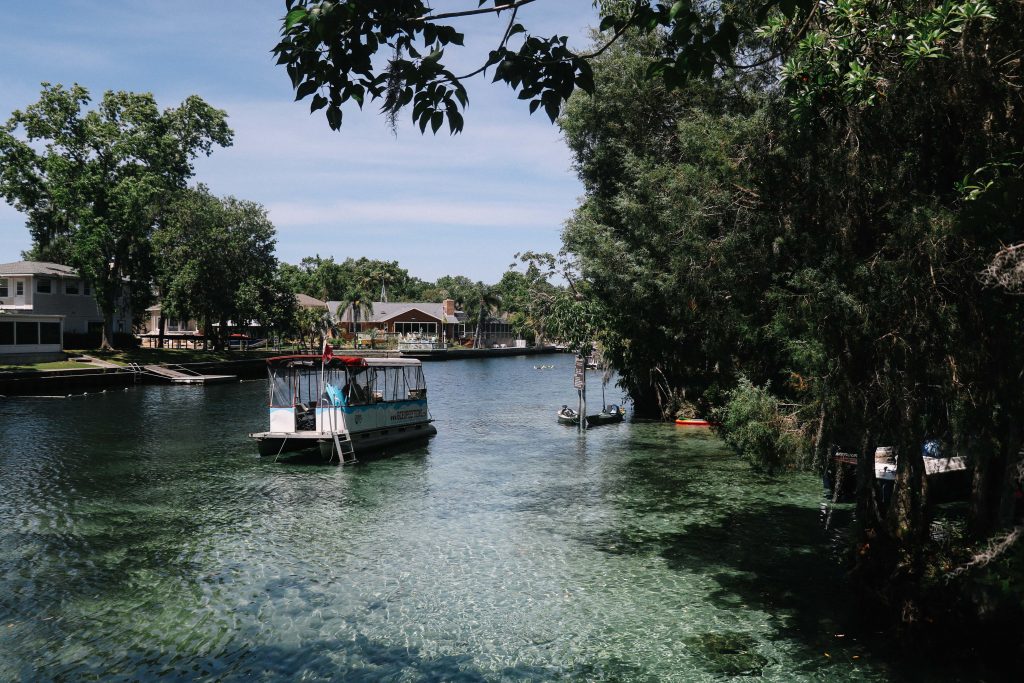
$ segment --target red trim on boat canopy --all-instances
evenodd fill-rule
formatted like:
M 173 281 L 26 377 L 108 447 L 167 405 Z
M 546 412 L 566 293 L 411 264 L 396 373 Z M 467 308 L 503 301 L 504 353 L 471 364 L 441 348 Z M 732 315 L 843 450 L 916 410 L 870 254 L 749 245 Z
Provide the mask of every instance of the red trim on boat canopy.
M 287 355 L 267 358 L 267 365 L 297 360 L 316 361 L 323 361 L 323 357 L 319 355 L 309 354 L 297 354 L 295 355 Z M 334 356 L 327 361 L 328 364 L 335 363 L 340 365 L 358 367 L 366 367 L 366 358 L 360 357 L 338 356 Z

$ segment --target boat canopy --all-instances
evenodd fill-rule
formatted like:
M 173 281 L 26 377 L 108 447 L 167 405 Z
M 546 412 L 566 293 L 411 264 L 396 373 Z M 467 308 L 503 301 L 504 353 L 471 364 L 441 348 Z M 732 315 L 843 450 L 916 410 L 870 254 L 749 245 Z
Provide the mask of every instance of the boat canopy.
M 322 356 L 306 354 L 304 355 L 288 355 L 272 357 L 267 359 L 268 366 L 282 366 L 286 367 L 296 365 L 316 364 L 318 366 L 325 361 Z M 367 365 L 366 359 L 362 357 L 338 356 L 333 356 L 328 359 L 325 365 L 328 367 L 335 366 L 349 366 L 358 367 Z
M 270 379 L 270 404 L 271 408 L 294 407 L 308 409 L 314 406 L 346 406 L 425 399 L 426 387 L 419 359 L 405 359 L 348 357 L 340 356 L 326 359 L 315 355 L 276 356 L 267 360 Z

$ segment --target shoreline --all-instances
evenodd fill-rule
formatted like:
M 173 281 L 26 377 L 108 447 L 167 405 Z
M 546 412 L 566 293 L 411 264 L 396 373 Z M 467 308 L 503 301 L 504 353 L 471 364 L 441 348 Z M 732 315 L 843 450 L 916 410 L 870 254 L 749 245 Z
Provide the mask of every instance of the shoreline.
M 15 396 L 63 396 L 85 393 L 91 389 L 122 388 L 145 384 L 161 384 L 165 381 L 127 367 L 108 368 L 89 367 L 80 369 L 70 369 L 0 372 L 0 397 Z M 408 351 L 380 350 L 353 350 L 339 349 L 337 354 L 366 357 L 396 357 L 415 358 L 425 362 L 559 353 L 555 347 L 529 347 L 524 348 L 472 349 Z M 207 375 L 233 375 L 239 380 L 264 378 L 266 370 L 266 354 L 256 358 L 169 364 Z

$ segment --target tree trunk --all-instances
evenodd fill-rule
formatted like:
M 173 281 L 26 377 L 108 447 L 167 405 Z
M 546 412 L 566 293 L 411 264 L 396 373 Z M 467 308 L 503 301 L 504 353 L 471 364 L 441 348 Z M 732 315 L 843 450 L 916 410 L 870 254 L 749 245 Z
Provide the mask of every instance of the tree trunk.
M 478 315 L 477 327 L 474 339 L 474 348 L 484 348 L 483 339 L 483 332 L 485 316 L 485 307 L 481 302 Z
M 226 345 L 225 342 L 227 335 L 227 318 L 222 317 L 220 321 L 220 325 L 217 333 L 215 337 L 214 350 L 224 350 Z
M 113 339 L 113 319 L 118 290 L 108 287 L 103 290 L 107 294 L 103 297 L 101 309 L 104 318 L 101 339 L 100 350 L 111 351 L 115 348 L 112 343 Z
M 877 534 L 882 522 L 876 493 L 874 459 L 875 443 L 872 431 L 866 431 L 863 438 L 857 465 L 856 488 L 856 498 L 857 518 L 859 523 L 861 535 L 865 543 L 870 542 L 870 538 Z
M 165 326 L 165 318 L 161 307 L 161 312 L 158 318 L 158 348 L 163 349 L 165 340 L 164 338 L 165 334 L 164 330 Z
M 103 278 L 95 284 L 95 295 L 97 303 L 103 316 L 103 325 L 101 336 L 100 350 L 109 351 L 113 350 L 113 318 L 120 289 L 117 285 L 116 270 L 112 269 L 110 273 L 105 274 Z
M 1014 490 L 1021 456 L 1021 429 L 1018 421 L 1007 418 L 999 430 L 1003 435 L 996 446 L 991 440 L 974 445 L 975 462 L 971 498 L 971 532 L 977 539 L 987 538 L 992 532 L 1011 525 L 1014 511 Z
M 102 329 L 100 350 L 107 351 L 113 351 L 115 347 L 111 344 L 113 337 L 113 317 L 112 313 L 104 313 L 104 321 Z

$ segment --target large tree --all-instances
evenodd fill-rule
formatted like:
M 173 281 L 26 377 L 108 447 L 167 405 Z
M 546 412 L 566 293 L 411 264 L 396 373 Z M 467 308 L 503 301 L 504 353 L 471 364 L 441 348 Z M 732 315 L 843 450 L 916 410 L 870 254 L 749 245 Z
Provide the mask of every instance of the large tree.
M 1003 246 L 1022 242 L 1024 118 L 1021 114 L 1021 4 L 1016 2 L 857 2 L 819 5 L 800 25 L 804 37 L 780 66 L 782 89 L 736 73 L 671 92 L 642 76 L 657 46 L 641 39 L 605 54 L 595 67 L 596 95 L 574 98 L 563 123 L 587 196 L 565 231 L 565 245 L 579 256 L 582 273 L 604 308 L 614 358 L 634 399 L 657 396 L 657 384 L 712 405 L 766 383 L 787 411 L 783 424 L 803 434 L 820 462 L 830 446 L 860 451 L 857 565 L 864 584 L 910 627 L 937 616 L 926 590 L 945 590 L 937 578 L 949 556 L 930 537 L 932 508 L 922 460 L 922 442 L 937 437 L 975 465 L 969 527 L 978 541 L 1011 525 L 1022 474 L 1024 342 L 1024 300 L 1009 295 L 1015 258 Z M 879 445 L 895 446 L 901 455 L 893 500 L 885 507 L 874 497 L 873 449 Z M 761 34 L 787 42 L 792 26 L 770 21 Z M 1005 552 L 1020 530 L 995 546 Z
M 496 286 L 487 285 L 482 282 L 477 282 L 475 289 L 473 305 L 475 323 L 474 348 L 481 348 L 486 347 L 486 333 L 488 319 L 500 310 L 502 303 L 501 295 Z
M 508 316 L 509 323 L 518 336 L 535 341 L 542 340 L 545 312 L 556 294 L 559 290 L 551 283 L 537 264 L 529 262 L 524 272 L 510 267 L 495 286 L 502 302 L 502 307 Z
M 112 320 L 126 282 L 136 296 L 148 294 L 153 271 L 150 237 L 157 221 L 175 193 L 184 188 L 194 171 L 192 163 L 199 154 L 210 154 L 214 145 L 230 146 L 233 134 L 226 122 L 226 114 L 193 95 L 179 106 L 160 111 L 151 94 L 107 91 L 95 109 L 86 110 L 91 100 L 88 91 L 78 84 L 69 88 L 44 83 L 40 100 L 21 111 L 15 111 L 0 131 L 0 194 L 27 217 L 35 258 L 69 264 L 90 281 L 104 319 L 102 347 L 109 347 L 112 336 Z
M 282 284 L 277 272 L 275 229 L 262 206 L 254 202 L 213 196 L 203 185 L 181 192 L 165 213 L 164 219 L 152 238 L 159 263 L 158 279 L 163 310 L 176 317 L 197 319 L 208 338 L 213 336 L 221 346 L 229 322 L 243 326 L 253 321 L 267 328 L 288 328 L 295 307 L 294 297 Z

